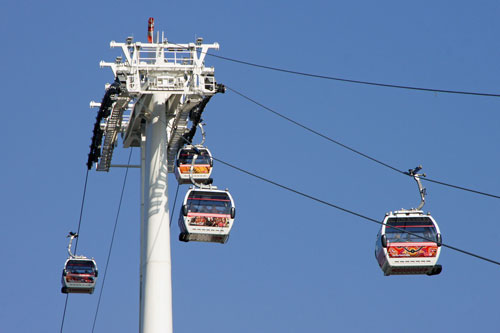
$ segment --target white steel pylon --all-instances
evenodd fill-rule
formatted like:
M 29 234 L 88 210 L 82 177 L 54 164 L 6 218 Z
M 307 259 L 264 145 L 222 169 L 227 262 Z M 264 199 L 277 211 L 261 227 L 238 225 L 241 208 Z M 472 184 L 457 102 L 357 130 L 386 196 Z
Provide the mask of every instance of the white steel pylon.
M 95 161 L 98 171 L 109 171 L 113 150 L 116 145 L 117 133 L 122 133 L 124 147 L 141 147 L 141 221 L 140 306 L 139 333 L 173 332 L 170 237 L 168 198 L 168 174 L 174 171 L 174 160 L 178 149 L 186 143 L 182 137 L 188 132 L 187 127 L 190 111 L 205 104 L 212 95 L 223 90 L 221 85 L 216 84 L 214 77 L 214 68 L 204 66 L 205 57 L 209 49 L 218 49 L 218 43 L 203 44 L 203 38 L 198 38 L 196 43 L 180 44 L 169 43 L 162 35 L 162 40 L 148 43 L 134 42 L 130 36 L 124 43 L 111 42 L 109 46 L 122 48 L 123 56 L 117 57 L 115 62 L 100 62 L 101 67 L 111 67 L 116 81 L 108 87 L 102 103 L 90 103 L 100 108 L 94 132 L 88 164 L 89 168 Z M 126 114 L 125 110 L 130 110 L 130 114 Z
M 152 333 L 159 332 L 173 332 L 172 311 L 171 265 L 170 242 L 170 227 L 168 203 L 168 173 L 166 148 L 167 144 L 167 137 L 165 129 L 165 104 L 167 95 L 153 94 L 151 101 L 151 121 L 146 122 L 142 139 L 141 152 L 143 152 L 141 160 L 142 175 L 141 184 L 143 196 L 143 205 L 141 221 L 141 249 L 140 278 L 141 283 L 140 316 L 140 332 Z

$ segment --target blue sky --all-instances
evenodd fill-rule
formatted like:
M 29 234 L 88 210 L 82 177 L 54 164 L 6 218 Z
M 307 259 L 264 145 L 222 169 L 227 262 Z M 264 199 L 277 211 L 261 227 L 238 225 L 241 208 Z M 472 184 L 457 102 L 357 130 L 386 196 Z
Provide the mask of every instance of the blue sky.
M 123 41 L 128 35 L 145 42 L 148 16 L 154 17 L 156 30 L 165 31 L 170 42 L 193 42 L 198 36 L 221 45 L 218 55 L 286 69 L 353 79 L 443 89 L 499 93 L 500 84 L 499 3 L 495 1 L 386 2 L 358 1 L 259 1 L 143 2 L 49 2 L 23 1 L 1 5 L 0 20 L 4 41 L 0 56 L 4 74 L 0 85 L 5 93 L 1 135 L 6 149 L 0 169 L 2 173 L 2 231 L 0 235 L 3 264 L 0 321 L 4 332 L 56 332 L 60 329 L 65 297 L 60 292 L 60 275 L 66 256 L 67 232 L 77 228 L 91 136 L 96 110 L 88 107 L 90 101 L 102 99 L 105 83 L 114 81 L 110 69 L 99 69 L 99 60 L 112 61 L 121 51 L 109 48 L 110 40 Z M 237 205 L 237 218 L 227 245 L 177 242 L 179 201 L 188 189 L 182 185 L 171 223 L 174 332 L 382 332 L 493 332 L 497 331 L 500 267 L 444 248 L 441 253 L 442 274 L 438 276 L 404 276 L 384 277 L 373 256 L 377 225 L 280 189 L 217 163 L 213 175 L 217 186 L 230 189 Z M 357 85 L 297 76 L 264 70 L 207 57 L 218 81 L 303 124 L 403 171 L 421 164 L 430 178 L 498 195 L 500 98 L 442 94 Z M 298 128 L 231 92 L 213 97 L 204 112 L 207 143 L 214 156 L 262 176 L 380 221 L 386 212 L 419 205 L 416 182 Z M 95 332 L 134 332 L 138 326 L 139 228 L 139 170 L 130 170 L 96 325 Z M 101 274 L 95 295 L 70 295 L 65 321 L 65 332 L 91 332 L 125 171 L 113 168 L 109 173 L 90 172 L 78 252 L 96 258 Z M 425 211 L 430 211 L 441 227 L 443 242 L 499 261 L 498 200 L 425 182 L 428 193 Z M 113 160 L 124 164 L 130 152 L 119 145 Z M 173 176 L 169 178 L 171 208 L 177 185 Z M 133 149 L 132 161 L 137 164 L 140 151 Z

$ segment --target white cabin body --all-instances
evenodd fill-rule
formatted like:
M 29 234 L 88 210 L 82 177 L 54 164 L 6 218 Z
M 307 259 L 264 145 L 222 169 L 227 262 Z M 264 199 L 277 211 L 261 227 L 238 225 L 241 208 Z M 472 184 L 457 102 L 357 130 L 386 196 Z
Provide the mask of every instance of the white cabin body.
M 85 293 L 92 294 L 94 291 L 98 274 L 97 266 L 95 260 L 80 256 L 71 257 L 66 260 L 62 275 L 62 286 L 61 293 Z
M 181 232 L 179 239 L 186 242 L 191 241 L 225 243 L 229 236 L 230 231 L 233 225 L 235 214 L 235 208 L 233 199 L 228 190 L 218 190 L 213 188 L 194 189 L 194 188 L 189 189 L 185 197 L 178 221 Z
M 386 276 L 393 275 L 405 275 L 420 274 L 435 275 L 440 273 L 442 269 L 441 265 L 437 264 L 441 249 L 441 244 L 442 240 L 439 228 L 436 222 L 430 214 L 425 214 L 420 210 L 401 210 L 386 214 L 382 227 L 377 237 L 375 251 L 375 256 L 380 267 Z
M 209 182 L 213 167 L 212 155 L 208 149 L 203 147 L 196 147 L 196 151 L 192 146 L 186 146 L 186 147 L 179 149 L 176 161 L 175 174 L 179 184 L 192 184 L 191 178 L 197 183 L 204 183 Z M 195 155 L 197 159 L 193 159 Z

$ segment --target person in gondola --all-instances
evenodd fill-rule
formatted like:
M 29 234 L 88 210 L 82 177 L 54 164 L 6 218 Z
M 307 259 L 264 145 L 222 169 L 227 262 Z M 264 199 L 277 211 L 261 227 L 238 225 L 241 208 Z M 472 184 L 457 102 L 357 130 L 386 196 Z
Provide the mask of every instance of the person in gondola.
M 392 241 L 392 242 L 399 243 L 397 242 L 402 242 L 401 238 L 402 234 L 401 232 L 398 232 L 393 234 L 394 235 Z
M 430 231 L 426 230 L 424 233 L 424 238 L 420 238 L 419 241 L 427 242 L 431 242 L 434 241 L 433 238 L 432 233 Z
M 218 211 L 218 209 L 216 205 L 215 205 L 213 205 L 211 211 L 211 213 L 216 214 L 220 213 Z

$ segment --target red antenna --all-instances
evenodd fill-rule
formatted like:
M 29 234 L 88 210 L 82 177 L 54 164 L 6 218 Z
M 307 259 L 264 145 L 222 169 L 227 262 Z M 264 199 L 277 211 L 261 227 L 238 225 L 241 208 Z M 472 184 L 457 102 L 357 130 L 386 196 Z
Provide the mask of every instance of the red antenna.
M 148 42 L 151 43 L 153 42 L 154 24 L 154 18 L 152 17 L 151 16 L 148 20 Z

